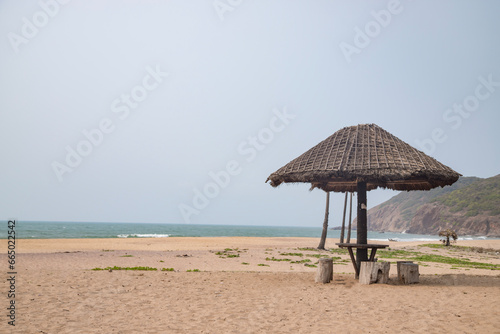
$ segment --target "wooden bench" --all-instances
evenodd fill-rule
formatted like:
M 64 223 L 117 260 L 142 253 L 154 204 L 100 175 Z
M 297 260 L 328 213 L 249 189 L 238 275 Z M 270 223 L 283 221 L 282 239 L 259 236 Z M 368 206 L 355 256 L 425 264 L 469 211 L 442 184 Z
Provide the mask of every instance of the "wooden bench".
M 352 262 L 356 273 L 356 278 L 359 277 L 360 269 L 357 264 L 354 255 L 352 248 L 360 249 L 371 249 L 371 251 L 370 256 L 368 261 L 374 262 L 377 249 L 381 248 L 381 249 L 389 247 L 389 245 L 373 244 L 365 244 L 345 243 L 335 243 L 341 248 L 347 248 Z

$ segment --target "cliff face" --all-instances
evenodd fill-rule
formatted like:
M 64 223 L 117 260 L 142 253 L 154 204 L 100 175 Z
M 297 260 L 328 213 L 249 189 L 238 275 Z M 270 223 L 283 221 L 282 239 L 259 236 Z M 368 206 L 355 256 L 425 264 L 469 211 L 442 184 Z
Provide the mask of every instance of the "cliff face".
M 472 217 L 468 217 L 465 211 L 450 212 L 450 208 L 440 204 L 426 204 L 419 208 L 416 214 L 411 221 L 407 232 L 417 234 L 438 234 L 441 230 L 449 228 L 453 230 L 459 235 L 470 235 L 481 236 L 500 237 L 500 216 L 495 216 L 484 214 L 479 214 Z
M 428 191 L 404 192 L 395 196 L 388 201 L 368 210 L 368 229 L 373 231 L 404 232 L 418 234 L 438 234 L 441 230 L 449 228 L 456 231 L 459 236 L 467 235 L 500 237 L 500 175 L 486 179 L 463 177 L 452 186 Z

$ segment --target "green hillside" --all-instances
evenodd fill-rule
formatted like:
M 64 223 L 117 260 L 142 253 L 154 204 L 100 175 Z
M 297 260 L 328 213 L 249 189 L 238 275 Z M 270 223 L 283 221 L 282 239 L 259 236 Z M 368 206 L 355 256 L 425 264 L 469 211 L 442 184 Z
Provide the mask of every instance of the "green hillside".
M 500 237 L 500 174 L 491 178 L 483 179 L 475 177 L 462 177 L 454 185 L 427 191 L 402 192 L 384 203 L 369 210 L 368 215 L 369 230 L 382 231 L 403 232 L 419 234 L 436 234 L 443 229 L 451 228 L 461 235 L 476 235 L 496 237 Z
M 466 186 L 436 197 L 432 198 L 430 202 L 437 202 L 449 207 L 451 212 L 456 212 L 465 211 L 465 216 L 469 217 L 473 217 L 479 214 L 485 214 L 493 216 L 500 215 L 500 175 L 486 179 L 480 179 Z
M 430 203 L 449 195 L 460 189 L 465 188 L 478 181 L 482 181 L 484 180 L 476 177 L 462 177 L 452 185 L 441 188 L 436 188 L 429 191 L 422 191 L 402 192 L 385 202 L 374 208 L 375 209 L 380 209 L 388 205 L 395 205 L 399 206 L 402 220 L 407 222 L 411 221 L 417 211 L 423 204 Z

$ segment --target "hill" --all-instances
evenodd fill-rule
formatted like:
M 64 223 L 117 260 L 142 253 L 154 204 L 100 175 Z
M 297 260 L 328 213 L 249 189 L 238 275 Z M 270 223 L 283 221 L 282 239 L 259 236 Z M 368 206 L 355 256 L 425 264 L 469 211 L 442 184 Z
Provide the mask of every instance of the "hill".
M 403 232 L 419 234 L 438 234 L 440 230 L 450 228 L 454 230 L 460 235 L 468 235 L 500 237 L 500 175 L 485 179 L 474 177 L 462 177 L 454 185 L 427 191 L 402 192 L 389 200 L 373 208 L 368 211 L 368 229 L 374 231 Z

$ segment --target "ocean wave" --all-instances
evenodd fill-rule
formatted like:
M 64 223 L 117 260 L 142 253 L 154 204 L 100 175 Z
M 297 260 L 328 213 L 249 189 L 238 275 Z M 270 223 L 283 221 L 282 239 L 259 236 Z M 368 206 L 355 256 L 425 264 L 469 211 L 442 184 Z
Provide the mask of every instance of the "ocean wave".
M 116 236 L 119 238 L 163 238 L 170 237 L 170 235 L 168 234 L 121 234 Z
M 415 241 L 422 242 L 439 241 L 439 239 L 425 238 L 399 238 L 395 237 L 397 238 L 389 238 L 394 241 L 405 242 L 411 242 Z M 389 241 L 388 238 L 380 239 L 382 238 L 369 238 L 369 240 L 386 242 Z

